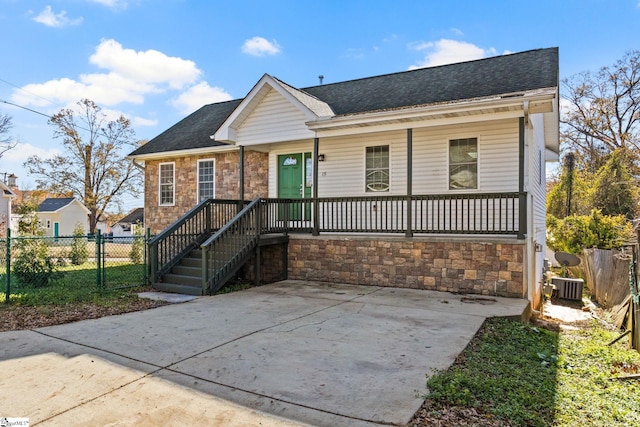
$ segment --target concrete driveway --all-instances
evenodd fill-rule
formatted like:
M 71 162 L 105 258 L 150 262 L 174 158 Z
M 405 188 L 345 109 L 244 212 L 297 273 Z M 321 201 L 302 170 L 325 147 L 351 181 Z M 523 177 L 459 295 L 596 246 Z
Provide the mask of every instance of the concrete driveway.
M 402 425 L 408 422 L 423 400 L 418 395 L 426 393 L 426 377 L 436 369 L 446 369 L 466 346 L 487 316 L 521 316 L 528 306 L 525 300 L 488 297 L 478 298 L 428 291 L 294 281 L 285 281 L 231 294 L 209 297 L 140 312 L 27 331 L 0 333 L 0 417 L 28 417 L 32 425 L 163 425 L 287 426 L 291 425 L 350 426 Z

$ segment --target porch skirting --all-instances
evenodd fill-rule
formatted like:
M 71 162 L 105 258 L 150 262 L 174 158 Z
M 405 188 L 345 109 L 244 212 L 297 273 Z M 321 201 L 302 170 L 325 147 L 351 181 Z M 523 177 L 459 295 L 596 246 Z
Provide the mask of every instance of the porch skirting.
M 501 238 L 460 236 L 418 237 L 409 238 L 385 235 L 327 235 L 313 236 L 292 234 L 290 238 L 288 249 L 288 279 L 323 281 L 340 283 L 423 289 L 461 293 L 527 298 L 527 289 L 523 273 L 525 241 L 512 238 Z

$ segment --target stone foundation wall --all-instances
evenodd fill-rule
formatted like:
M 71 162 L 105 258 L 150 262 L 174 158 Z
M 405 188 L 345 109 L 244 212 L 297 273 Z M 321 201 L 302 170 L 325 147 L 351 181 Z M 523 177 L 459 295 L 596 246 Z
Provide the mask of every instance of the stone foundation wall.
M 287 279 L 287 243 L 269 245 L 261 247 L 261 284 L 273 283 L 278 281 Z M 246 280 L 253 282 L 255 279 L 255 255 L 253 255 L 241 270 L 238 275 Z
M 439 238 L 406 238 L 390 236 L 314 236 L 292 235 L 289 244 L 289 279 L 324 281 L 342 283 L 411 288 L 474 294 L 527 298 L 527 290 L 523 274 L 524 243 L 505 239 L 491 240 L 465 237 Z

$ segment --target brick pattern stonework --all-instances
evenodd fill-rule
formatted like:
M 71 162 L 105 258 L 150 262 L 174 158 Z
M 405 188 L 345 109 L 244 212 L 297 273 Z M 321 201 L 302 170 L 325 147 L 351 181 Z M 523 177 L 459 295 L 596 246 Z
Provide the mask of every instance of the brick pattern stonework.
M 261 261 L 260 266 L 261 280 L 261 284 L 267 284 L 287 279 L 287 251 L 287 243 L 269 245 L 261 247 Z M 253 255 L 241 270 L 238 275 L 245 280 L 253 282 L 255 279 L 255 255 Z
M 290 237 L 289 250 L 289 279 L 325 281 L 329 282 L 411 288 L 474 294 L 526 298 L 527 290 L 523 275 L 523 263 L 524 247 L 522 243 L 497 240 L 493 242 L 480 240 L 474 241 L 467 238 L 451 238 L 451 240 L 422 238 L 403 239 L 383 236 L 367 237 L 335 237 L 323 236 L 313 237 L 297 235 Z
M 229 152 L 197 156 L 181 157 L 145 162 L 145 227 L 150 227 L 153 234 L 165 229 L 197 204 L 197 163 L 199 159 L 215 159 L 216 179 L 215 197 L 221 199 L 239 199 L 239 152 Z M 256 197 L 268 197 L 268 153 L 245 151 L 245 199 L 250 200 Z M 158 196 L 159 190 L 158 174 L 159 164 L 166 162 L 175 162 L 176 193 L 174 206 L 159 206 Z

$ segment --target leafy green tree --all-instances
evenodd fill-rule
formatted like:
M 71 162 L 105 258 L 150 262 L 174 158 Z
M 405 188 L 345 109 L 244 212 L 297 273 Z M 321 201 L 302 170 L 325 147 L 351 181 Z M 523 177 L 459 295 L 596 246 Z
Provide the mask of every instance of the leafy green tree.
M 142 181 L 142 174 L 132 161 L 125 157 L 128 153 L 139 146 L 140 142 L 135 140 L 130 121 L 123 116 L 110 121 L 97 104 L 90 100 L 84 99 L 77 103 L 79 110 L 63 109 L 52 117 L 48 122 L 55 127 L 54 137 L 62 140 L 63 147 L 62 154 L 46 159 L 35 156 L 29 157 L 25 165 L 30 174 L 35 175 L 38 186 L 54 193 L 70 193 L 81 201 L 89 210 L 89 233 L 95 233 L 97 220 L 112 203 L 118 203 L 124 194 L 138 195 Z
M 596 174 L 594 182 L 593 201 L 593 207 L 601 210 L 603 215 L 623 215 L 628 219 L 634 219 L 638 210 L 637 202 L 638 198 L 638 191 L 633 179 L 628 169 L 628 163 L 625 159 L 625 153 L 623 149 L 618 149 L 611 154 L 605 165 L 600 168 Z
M 69 255 L 70 262 L 74 265 L 81 265 L 87 262 L 89 253 L 87 247 L 87 242 L 85 236 L 85 232 L 84 227 L 79 222 L 75 227 L 73 231 L 73 238 L 72 245 L 70 250 Z
M 575 164 L 575 157 L 571 152 L 564 157 L 564 161 L 558 181 L 550 186 L 547 195 L 547 212 L 557 218 L 563 218 L 572 214 L 584 215 L 589 214 L 591 207 L 591 190 L 588 185 L 590 181 L 587 177 L 588 174 L 578 169 Z

